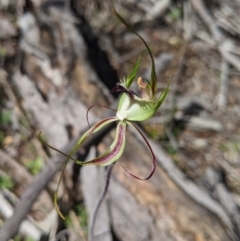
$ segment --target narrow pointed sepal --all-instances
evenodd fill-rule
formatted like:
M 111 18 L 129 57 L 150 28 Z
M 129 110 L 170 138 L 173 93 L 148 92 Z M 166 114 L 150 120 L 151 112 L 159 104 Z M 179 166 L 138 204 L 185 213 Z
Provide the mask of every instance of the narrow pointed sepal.
M 126 122 L 122 121 L 119 121 L 116 131 L 115 138 L 113 142 L 106 152 L 105 152 L 100 156 L 92 160 L 83 162 L 81 161 L 75 160 L 76 165 L 77 164 L 84 165 L 93 165 L 104 166 L 109 165 L 113 163 L 119 159 L 123 153 L 125 147 L 126 137 Z
M 155 65 L 154 59 L 151 51 L 148 45 L 145 40 L 141 37 L 127 21 L 119 14 L 113 6 L 112 5 L 112 10 L 116 17 L 132 32 L 136 35 L 138 36 L 145 46 L 146 47 L 151 59 L 152 64 L 151 73 L 151 79 L 150 83 L 152 91 L 152 95 L 154 96 L 156 92 L 157 80 L 156 74 Z
M 126 81 L 126 83 L 125 84 L 128 89 L 132 84 L 132 83 L 134 80 L 137 74 L 138 68 L 139 70 L 140 60 L 140 55 L 138 59 L 138 60 L 135 65 L 131 73 L 131 74 L 128 75 Z
M 154 173 L 156 169 L 157 163 L 156 158 L 152 149 L 149 143 L 146 138 L 140 130 L 136 125 L 130 122 L 127 122 L 128 125 L 129 123 L 129 125 L 134 127 L 139 133 L 142 137 L 146 143 L 148 147 L 152 157 L 152 168 L 149 174 L 146 178 L 141 178 L 135 175 L 130 172 L 124 167 L 122 166 L 125 171 L 130 175 L 135 178 L 139 180 L 147 180 L 151 178 Z
M 158 99 L 156 103 L 157 103 L 156 108 L 157 110 L 159 108 L 165 99 L 168 93 L 169 89 L 170 81 L 169 82 L 166 89 L 162 92 Z

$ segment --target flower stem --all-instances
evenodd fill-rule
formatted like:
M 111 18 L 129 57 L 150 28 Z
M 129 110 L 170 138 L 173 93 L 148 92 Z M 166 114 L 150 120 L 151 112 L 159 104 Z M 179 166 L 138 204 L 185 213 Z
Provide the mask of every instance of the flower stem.
M 113 163 L 107 167 L 107 170 L 105 184 L 101 194 L 95 207 L 91 221 L 89 227 L 89 236 L 88 240 L 91 241 L 95 241 L 93 240 L 94 236 L 94 228 L 98 212 L 101 205 L 107 193 L 109 187 L 111 175 L 113 168 L 115 163 Z

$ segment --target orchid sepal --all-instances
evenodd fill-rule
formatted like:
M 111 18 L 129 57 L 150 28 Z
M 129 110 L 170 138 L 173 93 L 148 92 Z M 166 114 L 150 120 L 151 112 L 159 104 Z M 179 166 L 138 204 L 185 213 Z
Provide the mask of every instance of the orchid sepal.
M 169 80 L 167 87 L 166 88 L 161 94 L 158 99 L 156 103 L 156 107 L 154 107 L 158 109 L 161 105 L 167 96 L 167 95 L 169 91 L 170 82 Z
M 116 115 L 118 119 L 122 120 L 137 121 L 143 121 L 148 119 L 152 117 L 156 112 L 166 97 L 169 89 L 169 83 L 167 88 L 163 91 L 159 98 L 156 98 L 157 82 L 156 72 L 154 59 L 151 51 L 148 45 L 144 39 L 136 32 L 130 24 L 126 22 L 124 18 L 118 13 L 114 7 L 112 7 L 113 12 L 122 23 L 132 32 L 139 37 L 145 46 L 148 52 L 151 59 L 151 65 L 152 63 L 151 72 L 151 80 L 149 81 L 141 77 L 138 78 L 138 85 L 142 93 L 142 97 L 138 97 L 133 91 L 129 89 L 133 81 L 137 74 L 138 69 L 140 64 L 140 57 L 134 67 L 132 72 L 129 76 L 126 81 L 120 82 L 114 91 L 120 92 L 120 91 L 124 92 L 120 98 L 118 107 Z M 116 89 L 119 88 L 119 90 Z
M 61 212 L 57 203 L 58 195 L 58 191 L 62 178 L 63 180 L 63 175 L 69 160 L 73 160 L 75 162 L 79 161 L 71 157 L 81 146 L 87 140 L 90 135 L 98 131 L 104 127 L 112 122 L 117 121 L 117 118 L 115 117 L 110 117 L 100 121 L 93 126 L 87 131 L 86 131 L 78 141 L 71 151 L 70 151 L 69 155 L 66 154 L 53 147 L 41 139 L 41 131 L 38 135 L 38 139 L 45 145 L 59 152 L 65 156 L 67 157 L 67 158 L 64 164 L 60 178 L 57 185 L 56 191 L 54 194 L 54 205 L 56 209 L 57 212 L 62 219 L 65 219 L 64 215 Z
M 124 18 L 119 14 L 113 6 L 112 5 L 112 10 L 116 17 L 132 32 L 139 37 L 145 46 L 150 56 L 152 64 L 151 69 L 151 79 L 150 83 L 152 91 L 152 95 L 155 95 L 157 87 L 157 79 L 156 75 L 154 59 L 150 49 L 146 42 L 142 37 L 142 36 L 138 34 L 130 24 L 126 22 Z

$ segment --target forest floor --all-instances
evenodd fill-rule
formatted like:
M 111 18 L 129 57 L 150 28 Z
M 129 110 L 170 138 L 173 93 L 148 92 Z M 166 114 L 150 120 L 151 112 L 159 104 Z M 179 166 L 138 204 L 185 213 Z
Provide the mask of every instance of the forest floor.
M 13 214 L 13 206 L 18 203 L 26 187 L 42 169 L 49 158 L 53 153 L 42 146 L 37 137 L 40 129 L 48 142 L 60 149 L 64 148 L 72 137 L 87 127 L 85 116 L 86 109 L 93 104 L 112 105 L 116 100 L 109 92 L 119 78 L 125 77 L 141 54 L 141 66 L 139 75 L 149 77 L 150 59 L 141 41 L 129 31 L 125 27 L 113 14 L 107 2 L 82 0 L 78 7 L 82 17 L 81 38 L 76 37 L 77 31 L 73 31 L 67 24 L 77 22 L 74 15 L 67 12 L 69 6 L 55 1 L 19 1 L 7 0 L 0 2 L 0 195 L 1 202 L 0 215 L 2 223 Z M 142 123 L 141 126 L 151 139 L 165 150 L 186 179 L 190 180 L 220 203 L 230 216 L 236 211 L 240 218 L 240 52 L 240 19 L 240 1 L 215 0 L 209 1 L 198 0 L 184 1 L 146 1 L 142 0 L 137 2 L 124 0 L 115 4 L 116 8 L 146 41 L 149 45 L 155 57 L 158 81 L 158 94 L 162 91 L 171 79 L 170 89 L 167 99 L 154 117 Z M 33 206 L 29 214 L 37 223 L 46 222 L 41 228 L 47 223 L 46 217 L 54 208 L 52 198 L 59 176 L 58 174 L 47 186 L 38 204 Z M 69 212 L 68 224 L 82 226 L 80 236 L 86 241 L 87 214 L 83 203 L 79 202 L 73 212 Z M 24 230 L 15 236 L 15 240 L 30 240 L 29 237 L 39 237 L 39 227 L 33 226 L 33 232 Z M 102 110 L 98 108 L 92 112 L 98 117 L 102 115 Z M 70 90 L 66 92 L 70 85 L 74 90 L 74 95 Z M 54 233 L 61 230 L 58 225 Z M 87 32 L 89 26 L 93 32 Z M 72 184 L 66 184 L 68 190 Z M 235 226 L 240 219 L 236 218 Z M 135 85 L 134 91 L 138 91 Z M 94 115 L 90 114 L 92 120 Z

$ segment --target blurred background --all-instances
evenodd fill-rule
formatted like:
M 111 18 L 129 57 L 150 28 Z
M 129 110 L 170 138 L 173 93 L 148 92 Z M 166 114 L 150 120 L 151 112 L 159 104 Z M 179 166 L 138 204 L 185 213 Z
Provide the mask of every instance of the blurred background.
M 59 189 L 59 207 L 66 217 L 64 221 L 58 217 L 53 204 L 53 196 L 56 189 L 64 159 L 54 151 L 42 145 L 36 135 L 41 131 L 44 139 L 54 147 L 69 153 L 75 139 L 88 128 L 86 113 L 89 107 L 96 104 L 117 108 L 118 95 L 110 92 L 117 82 L 129 73 L 141 54 L 141 63 L 138 75 L 150 79 L 151 62 L 143 43 L 115 17 L 110 7 L 113 3 L 115 8 L 147 42 L 154 56 L 158 80 L 158 96 L 171 79 L 169 95 L 154 117 L 139 124 L 152 144 L 158 163 L 157 171 L 150 180 L 143 182 L 132 178 L 120 167 L 123 165 L 140 176 L 146 176 L 151 168 L 151 156 L 137 134 L 129 129 L 125 153 L 115 166 L 109 191 L 98 215 L 95 230 L 96 240 L 113 241 L 175 241 L 240 240 L 240 56 L 240 2 L 223 0 L 123 0 L 119 1 L 81 0 L 50 1 L 44 0 L 0 0 L 0 226 L 0 240 L 43 240 L 88 240 L 88 228 L 96 202 L 104 185 L 105 168 L 81 167 L 72 163 L 68 165 Z M 114 128 L 110 127 L 101 134 L 93 137 L 90 143 L 79 150 L 75 157 L 84 160 L 93 157 L 107 148 L 114 137 Z M 100 119 L 115 113 L 98 106 L 90 110 L 89 119 L 91 125 Z M 137 85 L 133 85 L 133 91 L 138 94 Z

